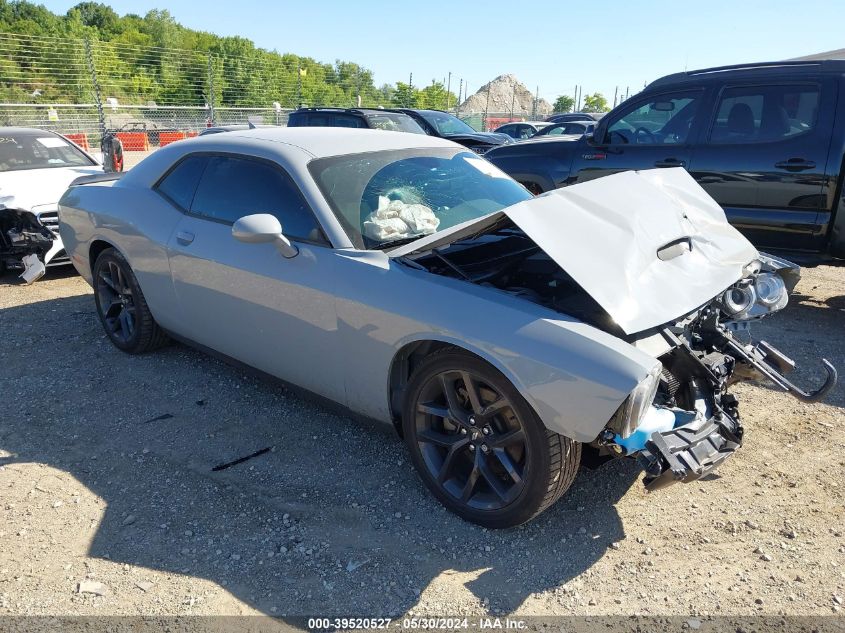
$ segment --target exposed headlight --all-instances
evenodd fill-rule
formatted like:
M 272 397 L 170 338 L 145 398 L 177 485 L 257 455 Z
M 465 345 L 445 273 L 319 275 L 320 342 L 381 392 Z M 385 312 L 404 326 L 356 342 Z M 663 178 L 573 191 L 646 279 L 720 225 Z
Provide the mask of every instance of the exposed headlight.
M 784 308 L 788 302 L 788 290 L 782 277 L 778 273 L 760 272 L 751 279 L 746 279 L 736 284 L 724 292 L 719 301 L 722 310 L 730 320 L 738 321 L 761 317 Z
M 788 295 L 784 281 L 779 275 L 771 273 L 763 273 L 758 275 L 754 282 L 754 286 L 757 296 L 757 301 L 766 306 L 772 310 L 778 310 L 784 307 L 788 300 Z
M 726 290 L 722 295 L 721 302 L 723 308 L 726 313 L 733 318 L 740 318 L 746 314 L 753 306 L 757 298 L 756 288 L 753 284 L 748 283 L 746 284 L 737 284 Z
M 616 430 L 622 438 L 630 436 L 641 423 L 645 415 L 655 398 L 663 365 L 659 363 L 652 368 L 648 374 L 632 391 L 625 403 L 620 425 Z

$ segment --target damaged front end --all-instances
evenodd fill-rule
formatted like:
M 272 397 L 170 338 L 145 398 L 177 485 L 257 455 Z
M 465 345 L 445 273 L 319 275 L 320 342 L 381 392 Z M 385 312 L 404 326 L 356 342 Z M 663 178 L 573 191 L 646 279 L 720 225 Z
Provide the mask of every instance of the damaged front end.
M 618 411 L 596 443 L 601 451 L 635 457 L 644 469 L 646 489 L 656 490 L 676 482 L 692 482 L 711 473 L 742 444 L 743 432 L 736 398 L 728 392 L 729 386 L 740 379 L 765 380 L 803 401 L 810 402 L 821 400 L 835 385 L 838 373 L 826 359 L 822 361 L 827 373 L 822 385 L 811 392 L 801 389 L 783 376 L 795 366 L 786 355 L 764 341 L 742 343 L 740 337 L 747 333 L 749 320 L 764 317 L 786 306 L 789 294 L 799 277 L 799 268 L 788 262 L 763 254 L 747 267 L 745 276 L 708 304 L 681 320 L 634 340 L 633 344 L 654 354 L 660 362 L 659 371 L 645 379 Z
M 626 172 L 552 192 L 391 251 L 391 255 L 416 268 L 499 290 L 575 318 L 623 340 L 654 359 L 654 366 L 624 401 L 593 443 L 601 455 L 635 457 L 646 471 L 645 486 L 653 490 L 675 482 L 689 482 L 708 475 L 742 444 L 743 432 L 736 398 L 728 392 L 730 385 L 741 379 L 765 380 L 803 401 L 820 401 L 836 383 L 836 370 L 825 360 L 826 376 L 821 386 L 808 392 L 785 377 L 795 363 L 765 341 L 753 342 L 748 332 L 749 323 L 784 308 L 801 272 L 793 263 L 758 252 L 726 219 L 723 211 L 683 169 L 641 172 Z
M 0 269 L 22 270 L 20 277 L 28 283 L 32 283 L 43 276 L 46 270 L 45 264 L 49 263 L 58 255 L 61 248 L 61 242 L 57 234 L 58 228 L 56 219 L 54 234 L 45 220 L 49 213 L 39 214 L 46 217 L 42 219 L 32 211 L 6 208 L 0 210 Z

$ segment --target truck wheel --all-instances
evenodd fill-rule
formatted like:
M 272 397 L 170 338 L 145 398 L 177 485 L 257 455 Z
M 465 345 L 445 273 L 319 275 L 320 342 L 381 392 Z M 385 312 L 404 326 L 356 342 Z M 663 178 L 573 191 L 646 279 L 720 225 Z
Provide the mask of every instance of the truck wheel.
M 551 506 L 572 484 L 580 464 L 581 445 L 573 440 L 548 431 L 531 408 L 505 376 L 485 362 L 456 348 L 448 348 L 426 358 L 413 373 L 408 385 L 402 419 L 404 435 L 414 465 L 428 488 L 446 507 L 466 520 L 490 528 L 506 528 L 525 523 Z
M 98 314 L 104 329 L 114 345 L 126 353 L 139 354 L 154 350 L 167 342 L 167 336 L 154 320 L 135 276 L 125 259 L 117 250 L 110 248 L 103 251 L 96 259 L 93 270 L 94 295 Z

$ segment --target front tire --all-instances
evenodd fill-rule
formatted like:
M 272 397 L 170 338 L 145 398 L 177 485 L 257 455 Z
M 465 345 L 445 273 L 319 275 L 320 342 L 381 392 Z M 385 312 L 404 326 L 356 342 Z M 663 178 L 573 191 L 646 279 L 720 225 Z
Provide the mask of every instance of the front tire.
M 508 528 L 527 522 L 556 502 L 572 484 L 580 464 L 581 444 L 547 430 L 532 409 L 503 374 L 485 362 L 456 348 L 448 348 L 425 359 L 414 372 L 408 384 L 402 420 L 404 435 L 414 465 L 427 487 L 450 510 L 468 521 L 490 528 Z
M 151 351 L 165 344 L 168 340 L 167 336 L 154 320 L 134 273 L 125 258 L 116 249 L 110 248 L 103 251 L 96 260 L 93 269 L 93 282 L 95 299 L 98 315 L 105 331 L 114 345 L 123 351 L 132 354 L 139 354 Z

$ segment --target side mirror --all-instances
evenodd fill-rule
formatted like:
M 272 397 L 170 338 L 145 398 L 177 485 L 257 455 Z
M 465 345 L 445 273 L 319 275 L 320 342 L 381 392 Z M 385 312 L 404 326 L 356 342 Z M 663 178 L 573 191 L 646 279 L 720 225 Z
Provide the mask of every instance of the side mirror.
M 603 144 L 606 131 L 606 126 L 597 125 L 592 132 L 585 133 L 585 137 L 588 143 L 592 145 L 601 145 Z
M 294 245 L 283 235 L 281 224 L 277 218 L 270 214 L 253 214 L 237 219 L 232 228 L 232 234 L 235 239 L 247 243 L 266 243 L 273 242 L 285 258 L 292 258 L 298 254 L 298 248 Z

